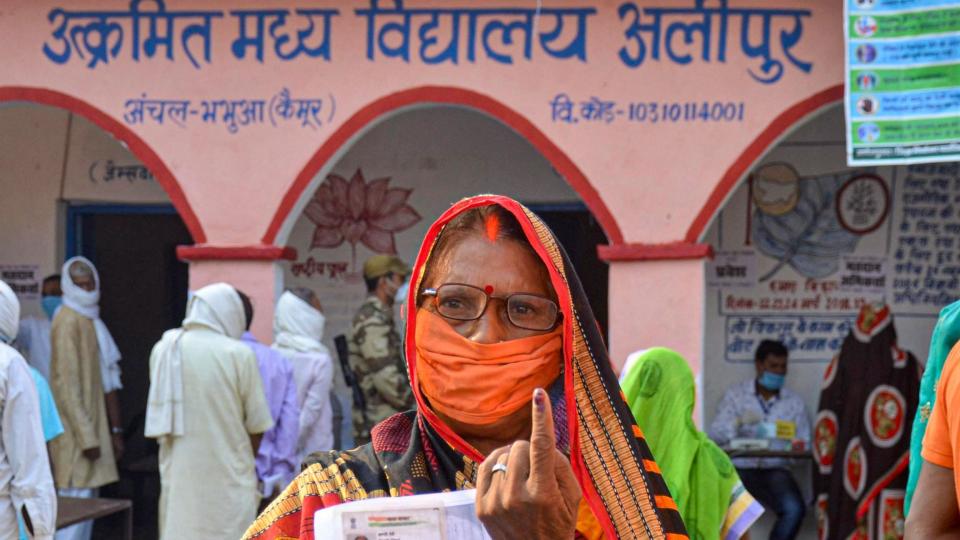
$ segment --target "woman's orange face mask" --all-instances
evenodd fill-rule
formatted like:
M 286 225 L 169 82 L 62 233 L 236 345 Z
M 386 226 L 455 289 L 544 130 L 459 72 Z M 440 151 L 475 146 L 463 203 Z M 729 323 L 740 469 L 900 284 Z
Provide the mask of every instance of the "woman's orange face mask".
M 549 387 L 559 375 L 562 363 L 562 326 L 541 333 L 518 328 L 509 321 L 502 301 L 491 301 L 479 319 L 468 321 L 448 320 L 437 313 L 428 297 L 418 310 L 415 323 L 416 363 L 416 380 L 434 411 L 463 424 L 479 426 L 490 425 L 515 413 L 529 402 L 534 387 Z M 438 261 L 427 286 L 437 287 L 445 283 L 468 284 L 500 296 L 521 292 L 556 298 L 543 264 L 528 248 L 508 238 L 491 241 L 480 235 L 468 235 L 451 245 Z
M 420 387 L 436 411 L 461 423 L 476 425 L 489 425 L 512 414 L 528 403 L 534 389 L 547 387 L 559 376 L 562 345 L 562 329 L 558 328 L 548 333 L 492 344 L 481 344 L 462 337 L 440 316 L 422 309 L 418 312 L 416 326 L 417 370 Z

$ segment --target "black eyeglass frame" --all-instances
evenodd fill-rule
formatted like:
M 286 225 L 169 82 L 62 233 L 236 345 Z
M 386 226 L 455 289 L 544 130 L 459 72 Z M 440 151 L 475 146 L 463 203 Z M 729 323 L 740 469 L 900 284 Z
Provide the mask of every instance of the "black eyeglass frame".
M 507 319 L 514 326 L 523 330 L 536 331 L 548 331 L 554 329 L 562 321 L 563 315 L 557 302 L 547 297 L 536 294 L 519 292 L 504 296 L 491 294 L 481 288 L 467 284 L 450 282 L 452 283 L 445 283 L 435 288 L 426 288 L 420 294 L 424 296 L 432 297 L 436 303 L 439 299 L 439 290 L 446 286 L 459 286 L 478 291 L 484 296 L 484 304 L 476 317 L 468 318 L 452 317 L 438 312 L 440 315 L 449 319 L 466 322 L 480 319 L 486 311 L 489 305 L 490 298 L 502 300 L 507 307 L 510 299 L 517 296 L 532 297 L 544 300 L 553 305 L 555 312 L 554 322 L 546 328 L 533 328 L 517 324 L 510 315 L 509 309 L 507 309 Z

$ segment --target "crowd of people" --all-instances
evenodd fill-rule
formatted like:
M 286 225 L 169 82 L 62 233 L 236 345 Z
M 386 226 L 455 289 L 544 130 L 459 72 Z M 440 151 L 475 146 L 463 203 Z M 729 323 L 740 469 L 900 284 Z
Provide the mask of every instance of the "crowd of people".
M 796 538 L 811 501 L 817 510 L 821 538 L 869 538 L 888 525 L 911 538 L 942 538 L 958 532 L 960 491 L 954 464 L 960 456 L 960 414 L 952 408 L 960 383 L 960 349 L 950 352 L 960 335 L 960 303 L 943 310 L 921 385 L 918 360 L 898 346 L 889 307 L 866 304 L 825 374 L 813 424 L 801 397 L 787 387 L 788 350 L 781 342 L 763 341 L 755 352 L 755 375 L 727 389 L 705 434 L 694 423 L 697 384 L 688 362 L 677 352 L 659 347 L 633 353 L 617 376 L 573 266 L 549 229 L 528 209 L 506 197 L 480 196 L 457 202 L 430 227 L 412 269 L 395 256 L 371 256 L 362 269 L 368 296 L 356 314 L 345 347 L 352 397 L 335 389 L 335 358 L 323 343 L 325 320 L 321 299 L 306 287 L 284 291 L 274 307 L 273 345 L 262 344 L 249 332 L 256 310 L 246 293 L 222 282 L 192 292 L 181 327 L 165 332 L 151 352 L 145 435 L 158 442 L 161 489 L 159 527 L 161 538 L 311 539 L 315 511 L 353 500 L 476 489 L 476 515 L 493 538 L 744 538 L 765 509 L 776 516 L 770 539 Z M 118 478 L 116 461 L 124 451 L 120 414 L 120 353 L 98 311 L 100 278 L 92 262 L 76 256 L 43 283 L 44 318 L 20 319 L 18 300 L 6 283 L 0 289 L 0 537 L 90 539 L 91 521 L 55 532 L 56 496 L 89 497 Z M 790 457 L 813 451 L 813 500 L 802 493 Z M 728 452 L 738 441 L 778 440 L 766 457 L 730 458 Z M 907 522 L 892 509 L 913 497 L 913 510 Z
M 150 357 L 150 386 L 144 435 L 158 441 L 161 491 L 159 527 L 163 538 L 209 537 L 239 538 L 255 517 L 261 501 L 269 501 L 296 476 L 300 463 L 311 453 L 345 447 L 369 437 L 371 425 L 413 405 L 391 309 L 409 270 L 397 257 L 378 255 L 367 261 L 364 271 L 369 297 L 357 314 L 349 341 L 349 361 L 366 406 L 351 414 L 333 388 L 334 360 L 322 342 L 325 320 L 318 296 L 307 288 L 284 291 L 275 308 L 273 346 L 263 345 L 249 331 L 254 315 L 253 304 L 244 292 L 222 282 L 193 292 L 181 327 L 164 333 Z M 0 281 L 0 408 L 3 420 L 0 443 L 0 537 L 54 538 L 57 496 L 95 498 L 100 487 L 118 481 L 117 462 L 124 452 L 118 391 L 122 388 L 119 350 L 99 314 L 100 279 L 92 262 L 80 256 L 67 260 L 61 272 L 43 279 L 41 302 L 46 318 L 20 317 L 20 303 L 10 287 Z M 57 540 L 90 539 L 92 520 L 55 531 Z M 335 426 L 333 410 L 348 411 Z

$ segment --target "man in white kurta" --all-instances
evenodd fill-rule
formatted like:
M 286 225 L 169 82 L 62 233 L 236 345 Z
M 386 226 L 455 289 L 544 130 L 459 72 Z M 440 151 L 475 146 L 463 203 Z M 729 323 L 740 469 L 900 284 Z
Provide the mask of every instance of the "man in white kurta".
M 8 345 L 18 334 L 19 302 L 8 285 L 0 280 L 0 540 L 16 540 L 19 534 L 17 516 L 25 511 L 32 526 L 33 538 L 47 540 L 53 537 L 56 515 L 56 496 L 41 425 L 40 407 L 32 376 L 25 361 L 17 351 Z
M 307 288 L 284 292 L 278 302 L 275 312 L 274 326 L 275 340 L 273 347 L 285 355 L 291 361 L 300 405 L 300 429 L 297 452 L 300 461 L 311 453 L 333 449 L 334 441 L 331 400 L 337 397 L 331 394 L 333 373 L 332 359 L 326 347 L 321 343 L 325 322 L 320 303 L 315 294 Z
M 161 486 L 159 521 L 161 539 L 238 539 L 255 518 L 259 500 L 254 460 L 260 435 L 271 427 L 273 423 L 263 391 L 256 358 L 252 350 L 238 339 L 246 327 L 243 300 L 234 288 L 223 283 L 201 288 L 191 300 L 183 328 L 166 332 L 151 354 L 151 387 L 148 402 L 146 435 L 158 439 Z

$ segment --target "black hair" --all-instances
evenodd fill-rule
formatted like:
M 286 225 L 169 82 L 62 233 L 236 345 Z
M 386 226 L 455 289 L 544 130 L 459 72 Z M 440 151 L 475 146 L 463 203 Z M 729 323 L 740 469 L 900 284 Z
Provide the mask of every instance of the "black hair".
M 249 330 L 252 323 L 253 317 L 254 312 L 252 303 L 248 295 L 247 295 L 239 289 L 235 289 L 239 296 L 243 305 L 244 312 L 245 318 L 245 329 Z
M 758 363 L 762 362 L 770 356 L 777 356 L 788 357 L 788 350 L 782 342 L 774 340 L 763 340 L 756 349 L 755 354 L 755 362 Z
M 526 236 L 518 219 L 508 209 L 496 204 L 475 208 L 465 211 L 454 218 L 444 226 L 443 230 L 434 247 L 434 253 L 443 251 L 451 240 L 459 234 L 467 233 L 472 234 L 490 234 L 487 224 L 491 221 L 496 221 L 495 234 L 498 239 L 510 239 L 530 247 L 530 251 L 535 253 Z
M 50 282 L 53 282 L 60 283 L 62 278 L 61 274 L 53 274 L 47 276 L 43 279 L 42 284 L 45 285 Z

